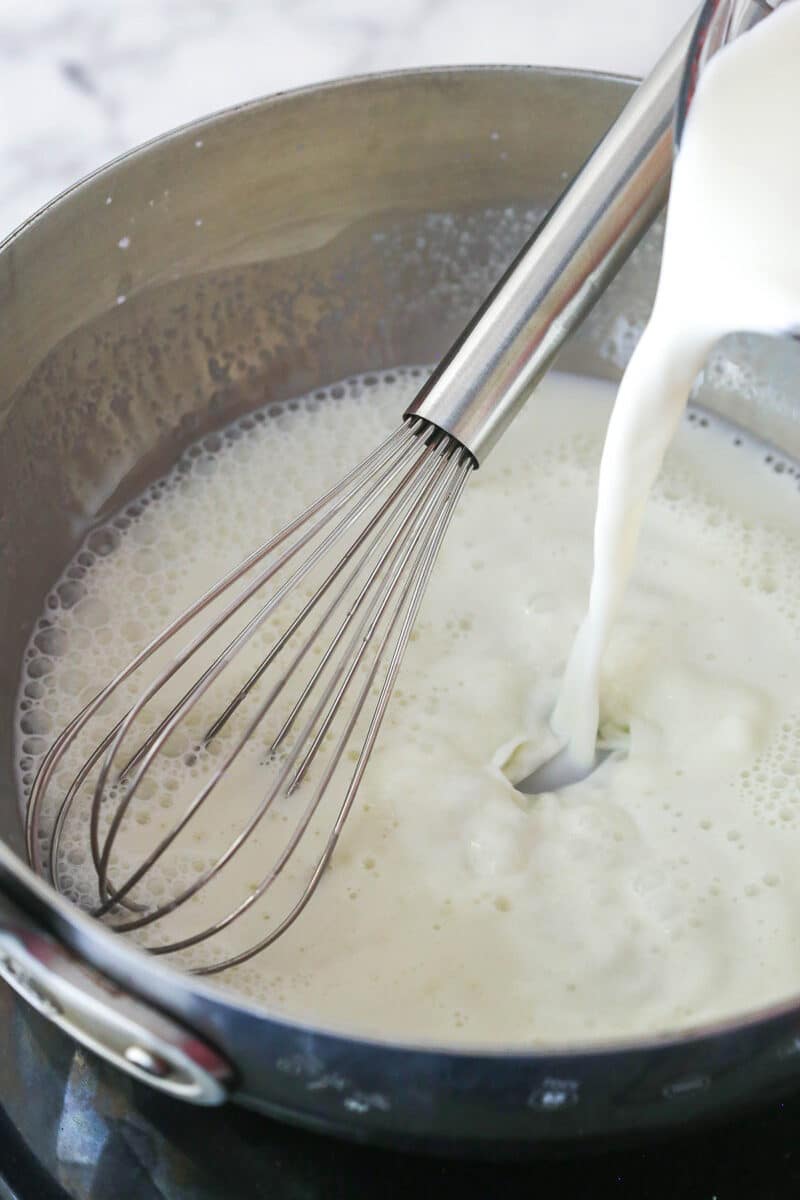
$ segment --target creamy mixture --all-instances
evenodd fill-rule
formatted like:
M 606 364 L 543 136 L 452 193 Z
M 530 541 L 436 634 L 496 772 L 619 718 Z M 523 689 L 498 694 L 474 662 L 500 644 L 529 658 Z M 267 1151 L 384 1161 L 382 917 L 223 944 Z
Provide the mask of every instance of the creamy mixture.
M 597 464 L 614 391 L 607 385 L 554 375 L 468 487 L 442 552 L 380 741 L 335 858 L 313 902 L 288 935 L 251 963 L 220 978 L 224 985 L 291 1014 L 359 1031 L 456 1042 L 538 1044 L 674 1028 L 756 1005 L 796 989 L 800 978 L 800 878 L 794 866 L 800 854 L 800 605 L 800 498 L 795 477 L 774 471 L 765 451 L 709 418 L 685 419 L 646 516 L 641 555 L 607 660 L 603 691 L 602 738 L 625 751 L 585 783 L 559 795 L 523 801 L 508 782 L 556 748 L 549 720 L 588 582 Z M 166 480 L 89 540 L 53 593 L 27 662 L 18 743 L 27 782 L 46 741 L 147 637 L 271 531 L 281 526 L 390 430 L 421 379 L 401 370 L 246 420 L 195 448 Z M 270 778 L 260 738 L 151 888 L 169 895 L 230 839 Z M 162 760 L 122 842 L 118 873 L 179 812 L 199 783 L 180 756 Z M 164 923 L 165 932 L 189 931 L 247 892 L 281 826 L 303 801 L 294 797 L 225 878 L 224 897 L 212 890 Z M 63 862 L 74 896 L 89 905 L 96 899 L 83 810 L 67 826 Z M 253 916 L 227 932 L 225 948 L 245 946 L 275 919 L 280 898 L 269 897 Z M 294 881 L 305 879 L 313 844 L 293 868 Z M 243 657 L 241 677 L 254 665 L 264 642 Z M 98 736 L 94 728 L 71 767 Z
M 573 648 L 554 721 L 578 763 L 592 762 L 599 716 L 600 666 L 630 575 L 646 500 L 697 374 L 716 341 L 725 334 L 744 330 L 771 333 L 800 327 L 800 239 L 797 235 L 800 159 L 796 152 L 797 69 L 800 62 L 800 4 L 786 3 L 767 20 L 714 57 L 701 76 L 674 170 L 659 288 L 652 316 L 626 371 L 611 420 L 603 454 L 594 537 L 594 569 L 588 614 Z
M 329 871 L 308 911 L 274 948 L 222 977 L 221 984 L 292 1016 L 377 1035 L 470 1044 L 543 1045 L 680 1029 L 762 1005 L 800 989 L 800 697 L 800 499 L 795 468 L 706 414 L 681 415 L 689 387 L 714 340 L 734 328 L 776 329 L 799 322 L 800 241 L 793 238 L 800 166 L 792 152 L 794 75 L 800 56 L 800 5 L 790 5 L 714 62 L 703 80 L 676 171 L 664 269 L 655 313 L 620 391 L 603 458 L 590 611 L 572 656 L 553 731 L 550 720 L 589 584 L 592 521 L 602 440 L 614 397 L 608 385 L 555 376 L 545 383 L 508 438 L 470 482 L 446 542 L 376 752 Z M 18 720 L 19 770 L 24 790 L 53 735 L 159 627 L 374 446 L 419 386 L 419 369 L 402 369 L 350 381 L 282 407 L 255 414 L 193 448 L 170 475 L 88 540 L 49 597 L 26 660 Z M 201 815 L 148 878 L 147 897 L 167 897 L 214 860 L 259 801 L 273 770 L 258 736 Z M 190 744 L 218 703 L 157 764 L 128 817 L 112 862 L 112 878 L 120 879 L 185 807 L 226 742 L 198 755 Z M 303 790 L 280 803 L 230 871 L 141 941 L 150 946 L 197 930 L 251 893 L 271 850 L 303 805 Z M 559 794 L 524 800 L 511 784 L 555 751 L 565 735 L 584 761 L 593 754 L 598 725 L 601 745 L 616 751 L 591 778 Z M 263 936 L 306 877 L 323 832 L 325 814 L 278 888 L 221 939 L 230 954 Z M 87 851 L 86 798 L 81 797 L 65 830 L 61 863 L 69 894 L 88 907 L 95 902 L 94 874 Z M 99 733 L 92 725 L 55 782 L 49 816 Z M 235 680 L 245 681 L 280 626 L 270 622 L 235 665 Z M 187 950 L 184 965 L 203 964 L 214 945 Z M 641 523 L 645 534 L 622 605 Z M 120 706 L 137 694 L 139 680 L 119 696 Z M 677 426 L 677 436 L 659 477 L 664 451 Z

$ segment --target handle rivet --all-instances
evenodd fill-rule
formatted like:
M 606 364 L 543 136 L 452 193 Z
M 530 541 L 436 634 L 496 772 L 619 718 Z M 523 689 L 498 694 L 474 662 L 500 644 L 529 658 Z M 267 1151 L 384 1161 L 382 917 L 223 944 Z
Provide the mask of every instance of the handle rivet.
M 165 1060 L 144 1047 L 137 1045 L 131 1045 L 126 1048 L 124 1055 L 127 1062 L 149 1075 L 162 1079 L 171 1074 L 170 1064 Z

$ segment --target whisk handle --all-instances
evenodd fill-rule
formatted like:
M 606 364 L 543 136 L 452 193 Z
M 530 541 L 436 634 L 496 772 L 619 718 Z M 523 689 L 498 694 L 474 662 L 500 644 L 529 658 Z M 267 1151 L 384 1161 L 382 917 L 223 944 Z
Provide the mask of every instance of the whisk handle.
M 642 83 L 624 110 L 419 394 L 405 416 L 418 415 L 456 437 L 480 464 L 523 406 L 568 337 L 583 320 L 660 211 L 668 194 L 674 147 L 674 115 L 698 20 L 696 16 L 686 25 L 648 79 Z M 731 0 L 709 0 L 699 15 L 728 4 Z

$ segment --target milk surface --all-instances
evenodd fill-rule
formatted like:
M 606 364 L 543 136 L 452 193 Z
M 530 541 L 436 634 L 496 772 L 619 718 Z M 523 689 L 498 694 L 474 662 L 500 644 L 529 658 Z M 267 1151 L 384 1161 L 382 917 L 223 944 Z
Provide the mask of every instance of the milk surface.
M 589 764 L 594 757 L 599 715 L 600 669 L 610 634 L 622 606 L 648 496 L 695 379 L 716 342 L 725 334 L 743 331 L 776 333 L 800 327 L 800 240 L 797 221 L 800 173 L 796 131 L 800 53 L 800 4 L 784 3 L 771 17 L 713 57 L 699 80 L 673 173 L 659 288 L 651 319 L 634 352 L 619 391 L 603 453 L 594 536 L 594 567 L 588 611 L 570 656 L 553 722 L 578 763 Z
M 793 466 L 703 413 L 684 418 L 646 513 L 641 551 L 604 666 L 600 737 L 619 752 L 587 781 L 557 796 L 523 799 L 511 784 L 557 748 L 549 721 L 588 585 L 597 470 L 614 388 L 557 374 L 547 380 L 504 442 L 470 481 L 446 540 L 381 736 L 333 862 L 310 906 L 288 934 L 257 959 L 218 978 L 219 984 L 267 1007 L 326 1026 L 380 1036 L 467 1045 L 541 1046 L 679 1029 L 788 996 L 800 986 L 800 696 L 800 496 Z M 50 738 L 148 637 L 366 453 L 390 430 L 421 381 L 421 371 L 400 370 L 366 376 L 245 419 L 191 449 L 168 477 L 89 538 L 47 600 L 29 651 L 21 688 L 17 743 L 21 786 L 27 787 Z M 147 885 L 147 899 L 171 895 L 233 837 L 272 776 L 262 736 Z M 203 775 L 178 753 L 160 760 L 121 837 L 112 875 L 119 879 L 188 804 Z M 196 929 L 247 895 L 304 798 L 287 799 L 218 886 L 138 938 L 144 945 Z M 215 942 L 182 955 L 185 966 L 203 964 L 212 950 L 232 953 L 263 934 L 309 871 L 320 838 L 311 838 L 280 891 Z M 88 907 L 97 900 L 83 803 L 65 829 L 62 864 L 70 894 Z M 92 729 L 59 775 L 49 816 L 98 733 Z M 236 668 L 243 680 L 275 633 L 271 626 Z

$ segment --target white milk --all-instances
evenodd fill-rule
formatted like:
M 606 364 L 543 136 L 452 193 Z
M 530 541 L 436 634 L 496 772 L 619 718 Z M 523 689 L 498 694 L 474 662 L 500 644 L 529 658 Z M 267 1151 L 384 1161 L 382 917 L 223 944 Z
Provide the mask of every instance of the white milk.
M 635 351 L 619 391 L 603 451 L 594 537 L 594 567 L 588 612 L 571 653 L 553 725 L 568 742 L 575 761 L 585 765 L 593 759 L 598 725 L 601 662 L 629 580 L 647 499 L 695 379 L 715 342 L 724 334 L 746 330 L 770 333 L 800 326 L 800 239 L 797 220 L 800 201 L 800 156 L 797 151 L 797 112 L 800 99 L 800 4 L 786 3 L 772 17 L 716 55 L 703 73 L 688 120 L 673 176 L 659 289 L 651 319 Z
M 451 527 L 377 748 L 333 863 L 311 905 L 287 936 L 255 960 L 220 979 L 221 984 L 268 1007 L 324 1025 L 383 1036 L 465 1044 L 546 1045 L 676 1029 L 741 1011 L 800 990 L 800 602 L 800 499 L 795 475 L 775 472 L 764 451 L 719 422 L 684 419 L 647 511 L 642 549 L 608 656 L 601 735 L 627 752 L 569 792 L 528 801 L 518 797 L 501 767 L 516 779 L 557 747 L 549 720 L 588 584 L 597 465 L 615 390 L 606 384 L 553 375 L 469 486 Z M 31 644 L 21 685 L 17 745 L 23 787 L 56 729 L 168 618 L 299 510 L 393 428 L 421 378 L 403 370 L 356 381 L 241 422 L 195 448 L 166 480 L 89 540 L 53 590 Z M 271 778 L 262 737 L 149 885 L 150 896 L 172 894 L 228 841 Z M 182 809 L 198 782 L 179 758 L 162 760 L 133 814 L 115 865 L 116 878 Z M 165 922 L 162 934 L 190 932 L 248 893 L 275 841 L 302 805 L 302 796 L 286 801 L 219 887 Z M 72 896 L 89 906 L 95 899 L 83 806 L 66 829 L 63 863 Z M 280 894 L 224 935 L 231 953 L 271 927 L 279 911 Z M 313 844 L 292 868 L 294 886 L 307 876 Z M 264 641 L 245 654 L 238 675 L 253 667 Z

